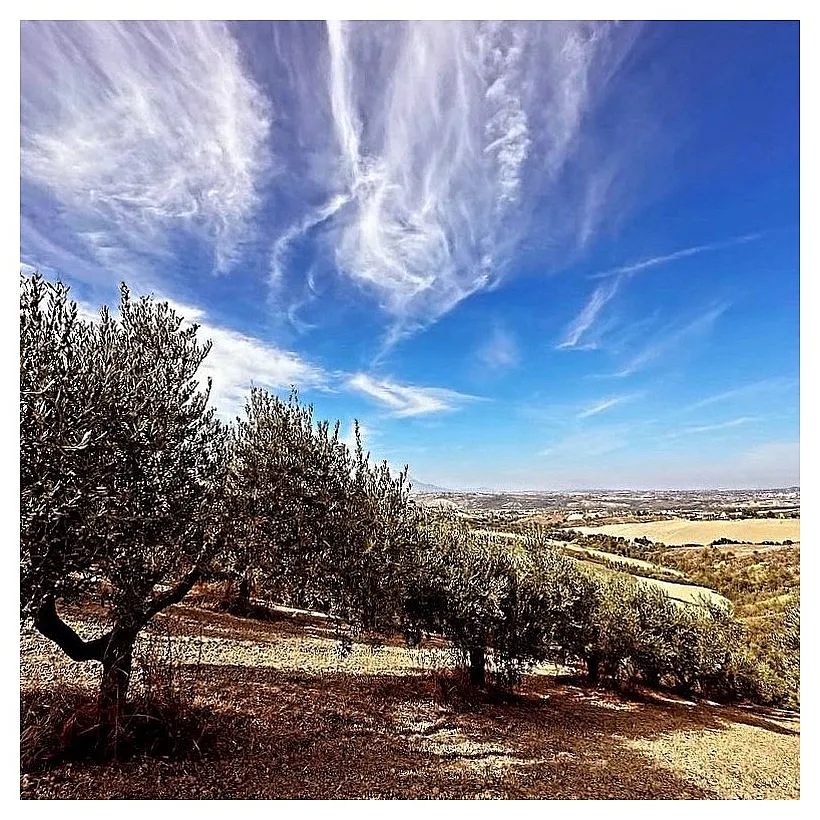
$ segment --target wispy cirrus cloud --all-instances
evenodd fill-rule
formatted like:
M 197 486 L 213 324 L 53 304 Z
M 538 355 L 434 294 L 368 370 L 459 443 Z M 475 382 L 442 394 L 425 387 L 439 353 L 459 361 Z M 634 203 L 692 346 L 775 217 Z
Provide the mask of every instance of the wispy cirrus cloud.
M 321 224 L 333 216 L 345 205 L 349 202 L 349 196 L 340 194 L 324 205 L 289 227 L 278 237 L 273 246 L 270 258 L 270 272 L 269 283 L 275 291 L 283 284 L 286 275 L 288 254 L 291 244 L 312 229 Z
M 562 340 L 556 345 L 556 349 L 574 349 L 578 350 L 595 349 L 599 346 L 599 339 L 589 340 L 605 308 L 614 298 L 625 283 L 642 271 L 667 264 L 685 258 L 753 241 L 762 237 L 761 233 L 753 233 L 715 242 L 689 247 L 667 254 L 653 257 L 593 274 L 592 278 L 609 280 L 597 286 L 582 309 L 565 330 Z M 614 323 L 610 322 L 607 329 L 611 329 Z
M 354 198 L 334 238 L 336 263 L 352 280 L 376 293 L 389 314 L 412 323 L 436 318 L 469 294 L 489 284 L 493 271 L 494 230 L 504 208 L 518 198 L 520 166 L 527 157 L 528 131 L 525 116 L 511 86 L 517 60 L 521 59 L 520 33 L 511 29 L 506 40 L 491 26 L 473 31 L 461 24 L 411 23 L 381 31 L 388 78 L 385 96 L 376 102 L 362 80 L 370 42 L 367 29 L 356 25 L 332 23 L 327 27 L 330 56 L 329 83 L 334 125 L 344 180 Z M 364 109 L 369 127 L 366 132 L 359 112 Z
M 26 22 L 21 28 L 21 58 L 25 81 L 21 105 L 22 130 L 21 173 L 24 182 L 48 191 L 68 215 L 62 229 L 80 238 L 93 259 L 110 265 L 112 253 L 150 258 L 169 251 L 171 230 L 180 230 L 199 237 L 212 254 L 216 270 L 227 270 L 238 258 L 260 199 L 259 192 L 270 160 L 266 152 L 271 113 L 269 102 L 245 72 L 239 50 L 226 24 L 207 22 L 160 22 Z
M 678 438 L 686 435 L 708 433 L 734 428 L 745 425 L 756 420 L 756 417 L 744 416 L 721 422 L 700 425 L 688 426 L 679 431 L 669 433 L 665 438 Z
M 600 401 L 593 404 L 579 412 L 576 416 L 577 419 L 586 419 L 597 415 L 636 397 L 633 393 L 628 395 L 615 396 Z
M 685 428 L 684 433 L 701 433 L 727 429 L 743 425 L 755 420 L 753 417 L 740 417 L 728 421 L 712 424 L 694 426 Z
M 618 378 L 627 377 L 643 369 L 657 360 L 667 355 L 678 351 L 699 337 L 709 332 L 717 320 L 728 308 L 728 303 L 710 308 L 685 325 L 664 336 L 656 338 L 628 360 L 623 367 L 612 375 Z
M 568 327 L 561 342 L 557 345 L 557 349 L 587 349 L 597 346 L 593 343 L 583 344 L 582 339 L 593 326 L 602 310 L 615 296 L 620 286 L 621 279 L 614 279 L 613 281 L 599 286 L 594 290 L 584 307 Z
M 601 278 L 634 274 L 650 268 L 661 266 L 680 259 L 733 246 L 750 242 L 758 239 L 763 235 L 760 233 L 751 233 L 716 242 L 685 248 L 671 253 L 642 260 L 638 262 L 613 268 L 593 275 L 593 278 Z
M 419 416 L 455 410 L 467 402 L 479 400 L 477 397 L 442 388 L 427 387 L 396 383 L 388 380 L 378 379 L 359 372 L 350 377 L 346 383 L 348 388 L 364 393 L 388 408 L 391 415 L 398 417 Z
M 641 27 L 637 24 L 579 23 L 438 22 L 290 24 L 270 28 L 214 22 L 36 22 L 23 24 L 21 42 L 23 75 L 21 167 L 23 184 L 47 201 L 46 208 L 28 205 L 24 218 L 49 210 L 51 223 L 45 232 L 75 276 L 104 277 L 113 269 L 149 284 L 157 267 L 187 265 L 227 271 L 249 262 L 259 270 L 262 242 L 277 311 L 297 317 L 292 307 L 317 301 L 308 293 L 300 241 L 308 238 L 317 278 L 353 284 L 378 300 L 387 320 L 386 346 L 431 323 L 471 295 L 499 284 L 536 208 L 547 208 L 538 241 L 549 249 L 587 239 L 611 203 L 612 160 L 602 169 L 603 152 L 585 150 L 600 142 L 589 121 L 604 100 Z M 32 259 L 45 247 L 30 230 Z M 608 134 L 608 158 L 617 154 Z
M 706 397 L 685 407 L 683 412 L 689 412 L 719 403 L 752 397 L 767 395 L 779 394 L 794 387 L 798 386 L 799 382 L 797 378 L 776 377 L 750 383 L 715 394 Z
M 520 360 L 520 351 L 514 335 L 506 328 L 500 325 L 495 325 L 489 335 L 479 347 L 476 354 L 479 363 L 491 371 L 505 370 L 516 366 Z
M 305 106 L 301 136 L 315 153 L 312 164 L 327 172 L 315 185 L 318 192 L 325 183 L 324 205 L 311 208 L 305 221 L 296 220 L 273 249 L 273 271 L 286 271 L 284 247 L 299 240 L 329 208 L 333 213 L 321 226 L 329 256 L 344 278 L 376 298 L 388 317 L 387 346 L 442 316 L 471 294 L 493 287 L 505 276 L 508 261 L 536 204 L 549 198 L 562 203 L 562 212 L 573 214 L 572 197 L 562 179 L 571 164 L 575 182 L 598 173 L 591 158 L 578 159 L 578 137 L 632 43 L 637 26 L 587 23 L 424 22 L 327 24 L 326 54 L 318 54 L 331 140 L 316 141 L 316 105 Z M 314 76 L 295 78 L 299 99 L 315 100 L 317 84 Z M 561 231 L 574 238 L 578 231 L 551 219 L 542 240 L 553 245 Z M 376 88 L 370 80 L 374 75 L 382 79 Z M 603 209 L 609 204 L 604 196 L 598 204 Z

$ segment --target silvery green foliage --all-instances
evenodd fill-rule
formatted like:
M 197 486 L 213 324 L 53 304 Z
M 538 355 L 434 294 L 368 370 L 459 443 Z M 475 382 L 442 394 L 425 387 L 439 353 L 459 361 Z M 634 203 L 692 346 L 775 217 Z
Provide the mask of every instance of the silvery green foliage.
M 114 622 L 139 621 L 155 601 L 154 589 L 173 584 L 205 561 L 219 536 L 225 432 L 207 407 L 208 390 L 200 390 L 195 375 L 210 346 L 196 341 L 197 326 L 186 326 L 168 305 L 145 297 L 134 302 L 124 284 L 117 318 L 103 308 L 97 321 L 82 321 L 64 285 L 49 285 L 38 275 L 21 278 L 21 615 L 30 617 L 47 596 L 68 597 L 89 582 L 97 590 L 105 586 Z
M 429 523 L 425 532 L 428 547 L 415 552 L 415 569 L 407 587 L 406 612 L 406 631 L 411 641 L 419 641 L 423 632 L 441 632 L 464 651 L 485 648 L 491 649 L 497 682 L 511 684 L 535 662 L 564 658 L 571 643 L 578 641 L 588 627 L 590 612 L 594 609 L 596 586 L 536 531 L 518 543 L 486 533 L 475 533 L 455 517 Z
M 586 660 L 597 658 L 596 668 L 603 677 L 627 686 L 642 681 L 654 686 L 666 681 L 684 695 L 697 694 L 713 698 L 730 699 L 741 696 L 754 696 L 754 678 L 757 674 L 746 655 L 747 643 L 743 626 L 734 616 L 730 607 L 705 599 L 699 604 L 684 604 L 673 601 L 662 591 L 646 583 L 618 575 L 601 582 L 597 609 L 591 613 L 592 637 L 585 649 Z
M 413 568 L 410 558 L 423 542 L 419 527 L 422 514 L 410 497 L 407 466 L 394 476 L 386 461 L 374 464 L 363 450 L 359 429 L 356 423 L 354 452 L 350 454 L 352 490 L 347 499 L 347 513 L 342 520 L 341 543 L 345 545 L 340 564 L 346 570 L 337 578 L 336 596 L 341 614 L 345 617 L 355 616 L 364 628 L 394 630 L 400 626 L 405 593 Z
M 255 387 L 247 400 L 244 416 L 237 420 L 230 444 L 230 496 L 236 530 L 221 560 L 239 576 L 252 579 L 255 587 L 271 599 L 300 607 L 316 607 L 368 629 L 394 627 L 401 603 L 402 557 L 417 538 L 416 511 L 409 497 L 406 471 L 394 477 L 386 464 L 373 464 L 363 451 L 357 426 L 354 452 L 339 440 L 339 425 L 314 421 L 312 406 L 301 405 L 294 391 L 286 401 Z

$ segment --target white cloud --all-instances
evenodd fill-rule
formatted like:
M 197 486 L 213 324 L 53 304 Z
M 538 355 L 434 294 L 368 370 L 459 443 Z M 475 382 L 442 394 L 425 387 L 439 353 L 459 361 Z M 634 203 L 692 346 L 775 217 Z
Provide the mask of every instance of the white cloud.
M 255 338 L 217 326 L 203 323 L 199 334 L 201 339 L 212 339 L 213 346 L 200 371 L 203 377 L 211 376 L 213 380 L 211 399 L 222 415 L 234 416 L 243 406 L 251 385 L 277 390 L 288 389 L 293 386 L 298 388 L 323 387 L 327 381 L 324 372 L 295 353 L 281 349 Z
M 676 435 L 696 434 L 723 430 L 740 426 L 755 420 L 753 417 L 739 417 L 728 421 L 710 424 L 685 427 L 681 433 Z
M 675 330 L 666 336 L 658 339 L 648 345 L 635 355 L 614 375 L 618 377 L 625 377 L 631 375 L 667 354 L 675 352 L 698 337 L 709 331 L 720 316 L 728 309 L 728 305 L 719 305 L 704 312 L 686 325 Z
M 25 22 L 21 29 L 22 99 L 21 173 L 24 179 L 45 188 L 70 212 L 71 226 L 101 263 L 110 262 L 109 251 L 126 246 L 132 253 L 154 255 L 166 251 L 168 231 L 181 228 L 195 232 L 212 246 L 217 270 L 228 269 L 235 260 L 259 200 L 258 189 L 267 165 L 265 151 L 270 119 L 269 104 L 245 72 L 234 40 L 223 22 L 155 22 Z
M 583 308 L 566 329 L 562 341 L 557 345 L 557 349 L 594 349 L 598 347 L 598 341 L 584 341 L 584 337 L 589 335 L 594 328 L 604 307 L 615 297 L 622 285 L 641 271 L 666 264 L 679 259 L 752 241 L 759 238 L 762 234 L 749 234 L 717 242 L 690 247 L 668 254 L 645 259 L 639 262 L 610 269 L 596 275 L 592 278 L 605 278 L 609 281 L 597 286 Z M 607 329 L 612 329 L 611 321 Z
M 491 370 L 501 370 L 513 367 L 519 363 L 520 354 L 517 342 L 512 333 L 503 327 L 496 325 L 488 337 L 479 347 L 476 355 L 480 363 Z
M 304 272 L 290 252 L 301 237 L 314 232 L 328 253 L 316 253 L 323 266 L 374 295 L 389 316 L 388 345 L 437 319 L 468 296 L 498 284 L 536 206 L 551 211 L 540 223 L 539 244 L 551 250 L 589 235 L 610 203 L 616 151 L 609 133 L 606 154 L 580 150 L 598 143 L 588 122 L 640 28 L 636 24 L 461 22 L 328 23 L 326 39 L 315 26 L 276 28 L 263 46 L 221 22 L 24 22 L 21 37 L 22 95 L 21 173 L 38 204 L 22 217 L 48 210 L 53 224 L 44 232 L 71 264 L 71 275 L 100 283 L 113 269 L 133 282 L 156 286 L 155 271 L 190 262 L 182 249 L 191 235 L 200 239 L 221 272 L 236 266 L 259 241 L 269 242 L 269 279 L 281 300 L 305 305 L 288 275 L 303 285 Z M 255 67 L 271 86 L 258 86 L 244 62 L 246 55 Z M 254 49 L 243 56 L 238 42 Z
M 363 373 L 358 373 L 349 378 L 347 382 L 348 387 L 366 394 L 389 408 L 390 414 L 396 417 L 406 417 L 426 415 L 454 410 L 466 402 L 476 400 L 476 397 L 441 388 L 404 385 L 386 380 L 375 379 Z
M 576 419 L 583 419 L 591 417 L 603 412 L 634 397 L 630 395 L 624 395 L 609 398 L 596 403 L 578 413 Z
M 706 397 L 684 408 L 684 412 L 688 412 L 715 404 L 742 398 L 765 395 L 772 395 L 781 394 L 785 391 L 797 386 L 800 380 L 794 378 L 776 378 L 766 379 L 744 385 Z
M 335 215 L 349 200 L 349 196 L 339 195 L 300 221 L 287 228 L 277 239 L 271 252 L 269 284 L 275 290 L 283 285 L 287 265 L 287 255 L 291 244 L 305 233 Z
M 593 326 L 602 310 L 612 299 L 617 293 L 621 280 L 616 278 L 611 282 L 601 285 L 596 288 L 583 308 L 566 330 L 563 340 L 556 346 L 560 349 L 583 349 L 582 338 Z
M 630 275 L 646 269 L 663 265 L 680 259 L 699 254 L 753 241 L 761 237 L 760 233 L 754 233 L 740 236 L 717 242 L 690 247 L 668 254 L 650 258 L 634 263 L 610 269 L 594 276 L 598 277 L 620 276 L 625 274 Z
M 506 260 L 523 229 L 536 198 L 559 198 L 559 179 L 576 152 L 578 134 L 629 41 L 626 29 L 604 24 L 550 24 L 410 22 L 396 25 L 329 23 L 328 91 L 338 158 L 337 186 L 349 199 L 334 221 L 331 237 L 336 265 L 354 282 L 375 294 L 394 321 L 388 344 L 444 314 L 472 293 L 493 286 L 503 276 Z M 595 169 L 577 168 L 581 177 Z M 374 76 L 382 78 L 377 89 L 371 81 Z

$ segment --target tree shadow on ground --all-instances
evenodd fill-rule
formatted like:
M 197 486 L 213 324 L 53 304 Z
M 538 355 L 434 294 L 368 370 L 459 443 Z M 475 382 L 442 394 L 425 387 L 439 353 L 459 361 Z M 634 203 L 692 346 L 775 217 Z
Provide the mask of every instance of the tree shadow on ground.
M 735 703 L 723 704 L 702 700 L 696 701 L 688 700 L 669 690 L 655 690 L 643 686 L 619 691 L 609 690 L 610 694 L 620 698 L 625 702 L 655 707 L 657 709 L 668 709 L 685 714 L 687 711 L 694 714 L 697 720 L 702 721 L 702 728 L 713 728 L 712 723 L 716 721 L 723 730 L 731 724 L 742 724 L 762 729 L 786 736 L 800 737 L 800 731 L 784 724 L 799 723 L 800 716 L 798 712 L 760 706 Z M 585 692 L 592 698 L 601 697 L 607 691 L 601 686 L 589 683 L 584 678 L 564 676 L 553 680 L 572 691 Z
M 241 666 L 210 666 L 199 669 L 203 702 L 225 717 L 224 732 L 214 749 L 197 762 L 144 759 L 118 764 L 59 767 L 44 775 L 32 775 L 31 797 L 155 798 L 466 798 L 616 799 L 715 798 L 721 795 L 684 779 L 628 745 L 630 740 L 651 738 L 674 732 L 720 732 L 739 720 L 772 731 L 784 730 L 737 708 L 658 702 L 645 695 L 630 699 L 584 687 L 558 686 L 542 675 L 526 679 L 522 695 L 506 703 L 479 703 L 462 712 L 438 705 L 435 674 L 397 676 L 330 673 L 315 675 Z

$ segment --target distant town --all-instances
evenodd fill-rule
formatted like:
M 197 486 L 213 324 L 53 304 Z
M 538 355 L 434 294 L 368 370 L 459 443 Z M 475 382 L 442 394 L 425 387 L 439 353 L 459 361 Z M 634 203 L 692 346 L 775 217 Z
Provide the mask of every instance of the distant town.
M 577 526 L 592 522 L 596 524 L 623 523 L 679 517 L 691 520 L 723 520 L 757 518 L 800 518 L 800 487 L 761 490 L 650 490 L 640 491 L 618 490 L 600 490 L 557 492 L 532 491 L 518 492 L 473 492 L 419 491 L 414 494 L 423 506 L 452 508 L 471 513 L 508 514 L 513 518 L 519 513 L 536 514 L 552 514 L 554 523 L 571 523 Z

